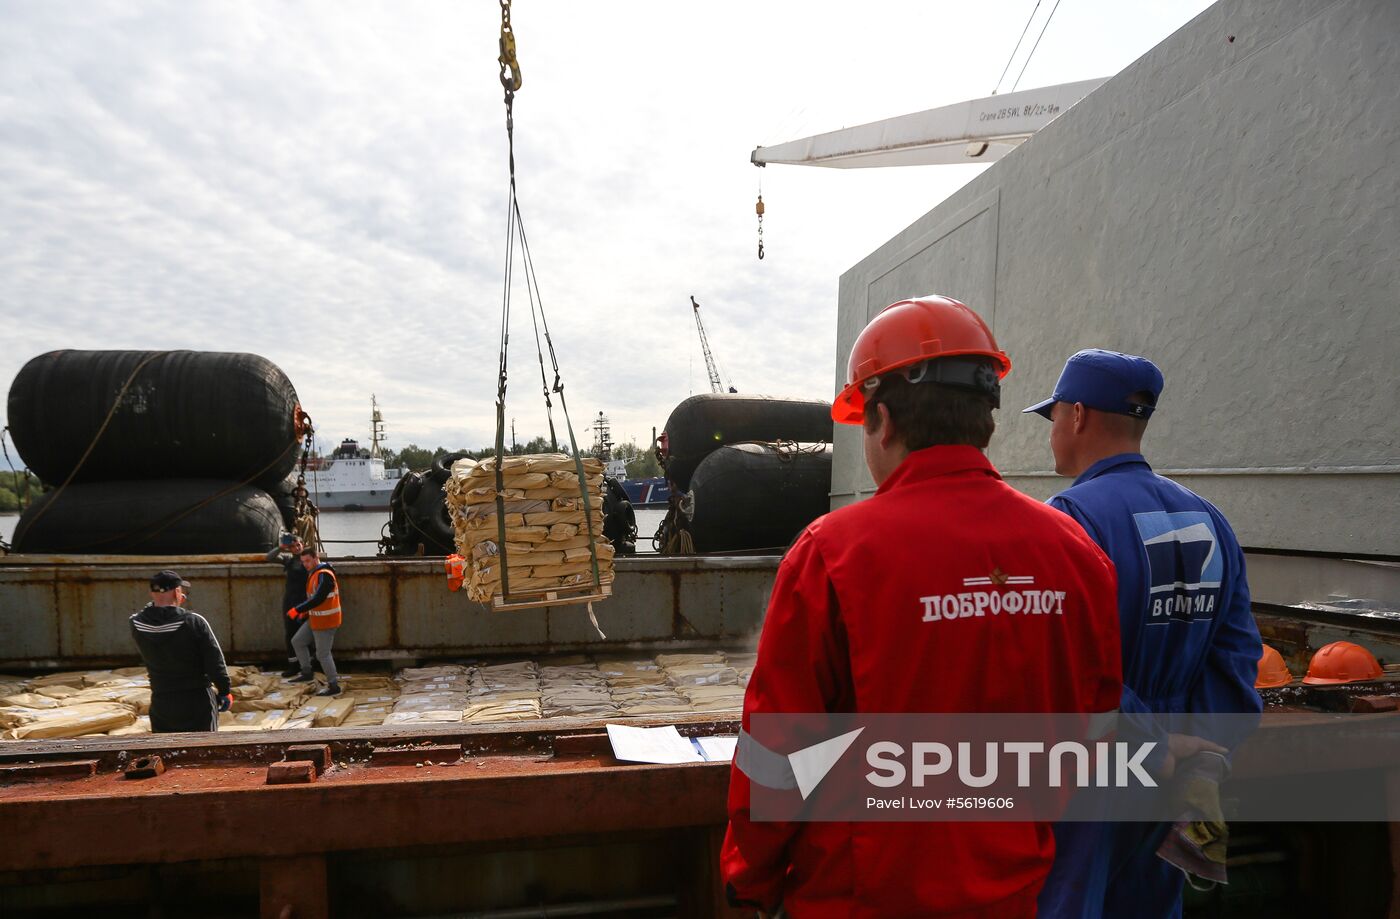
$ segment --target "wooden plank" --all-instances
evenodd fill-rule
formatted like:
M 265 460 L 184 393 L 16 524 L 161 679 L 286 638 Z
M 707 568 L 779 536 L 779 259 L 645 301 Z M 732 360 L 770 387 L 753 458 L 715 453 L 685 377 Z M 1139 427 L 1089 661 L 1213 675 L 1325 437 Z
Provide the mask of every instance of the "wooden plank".
M 506 611 L 555 606 L 578 605 L 607 599 L 612 595 L 611 583 L 601 585 L 601 589 L 595 592 L 593 585 L 569 588 L 559 588 L 513 593 L 510 600 L 498 594 L 492 598 L 492 609 L 499 611 Z M 533 598 L 519 600 L 513 598 Z

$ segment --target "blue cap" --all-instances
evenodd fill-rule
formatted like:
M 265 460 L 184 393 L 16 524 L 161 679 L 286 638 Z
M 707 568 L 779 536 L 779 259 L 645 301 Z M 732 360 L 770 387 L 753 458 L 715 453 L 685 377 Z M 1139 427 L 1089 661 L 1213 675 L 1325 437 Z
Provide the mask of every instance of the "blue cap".
M 1163 374 L 1151 361 L 1143 357 L 1098 349 L 1088 349 L 1077 353 L 1068 359 L 1050 398 L 1024 409 L 1023 413 L 1036 412 L 1049 420 L 1055 402 L 1080 403 L 1101 411 L 1124 414 L 1143 419 L 1150 419 L 1164 384 Z M 1133 395 L 1146 392 L 1150 395 L 1150 404 L 1143 405 L 1130 401 Z

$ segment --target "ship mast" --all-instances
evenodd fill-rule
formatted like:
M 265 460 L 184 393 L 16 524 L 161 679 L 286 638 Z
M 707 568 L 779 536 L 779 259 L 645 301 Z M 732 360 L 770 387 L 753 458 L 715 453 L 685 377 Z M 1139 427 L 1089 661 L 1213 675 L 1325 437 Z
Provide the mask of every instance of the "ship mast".
M 385 439 L 383 418 L 378 406 L 376 397 L 372 394 L 371 398 L 372 406 L 371 420 L 372 428 L 370 452 L 370 457 L 374 458 L 382 456 L 380 445 Z
M 606 463 L 611 459 L 612 438 L 610 432 L 610 421 L 601 410 L 592 426 L 595 433 L 595 440 L 593 450 L 595 456 L 600 460 Z

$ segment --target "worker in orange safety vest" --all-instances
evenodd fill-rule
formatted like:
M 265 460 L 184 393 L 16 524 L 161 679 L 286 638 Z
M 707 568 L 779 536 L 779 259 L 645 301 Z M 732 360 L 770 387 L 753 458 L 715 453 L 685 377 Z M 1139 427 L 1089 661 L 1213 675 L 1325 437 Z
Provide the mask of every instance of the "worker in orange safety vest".
M 321 561 L 318 552 L 313 546 L 307 545 L 301 550 L 300 559 L 307 572 L 306 600 L 287 611 L 288 619 L 302 621 L 302 626 L 291 640 L 301 672 L 289 682 L 310 682 L 313 678 L 310 649 L 314 641 L 317 658 L 329 684 L 316 694 L 320 696 L 334 696 L 340 693 L 338 675 L 331 652 L 335 635 L 342 622 L 342 612 L 338 579 L 330 565 Z

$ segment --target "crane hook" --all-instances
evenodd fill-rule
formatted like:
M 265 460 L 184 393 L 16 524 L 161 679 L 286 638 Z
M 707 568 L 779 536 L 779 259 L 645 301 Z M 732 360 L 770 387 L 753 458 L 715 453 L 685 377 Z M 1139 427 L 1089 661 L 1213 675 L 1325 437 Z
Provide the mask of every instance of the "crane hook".
M 757 256 L 760 261 L 764 258 L 763 233 L 763 220 L 765 209 L 761 193 L 760 191 L 756 205 L 756 210 L 758 225 L 758 249 Z

